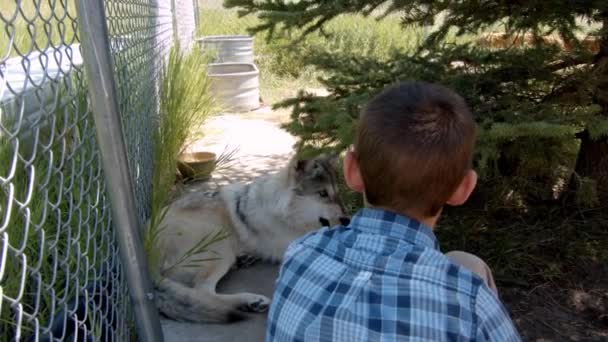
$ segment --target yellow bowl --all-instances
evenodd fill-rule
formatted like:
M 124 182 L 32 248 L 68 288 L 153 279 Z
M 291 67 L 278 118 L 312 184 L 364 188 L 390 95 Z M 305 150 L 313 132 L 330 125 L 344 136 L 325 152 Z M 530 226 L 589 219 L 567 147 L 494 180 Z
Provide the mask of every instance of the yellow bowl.
M 217 155 L 211 152 L 194 152 L 192 153 L 184 153 L 179 156 L 177 163 L 180 173 L 185 177 L 200 180 L 208 180 L 211 176 L 211 174 L 215 168 Z

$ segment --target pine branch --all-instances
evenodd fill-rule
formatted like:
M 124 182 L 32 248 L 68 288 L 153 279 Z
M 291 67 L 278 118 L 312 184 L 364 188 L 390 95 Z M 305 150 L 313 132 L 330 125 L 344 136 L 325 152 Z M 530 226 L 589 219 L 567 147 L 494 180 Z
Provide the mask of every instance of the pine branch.
M 229 8 L 239 8 L 239 15 L 247 15 L 257 13 L 264 23 L 252 29 L 252 33 L 267 31 L 274 33 L 279 26 L 285 29 L 302 28 L 308 34 L 320 30 L 327 22 L 341 14 L 358 13 L 369 15 L 382 6 L 387 5 L 381 19 L 395 12 L 402 16 L 403 25 L 433 25 L 439 13 L 446 13 L 443 23 L 432 38 L 436 41 L 444 38 L 450 28 L 457 28 L 459 35 L 491 27 L 497 23 L 502 23 L 507 32 L 532 32 L 536 34 L 543 32 L 558 32 L 563 38 L 574 39 L 574 32 L 579 28 L 576 19 L 580 17 L 598 21 L 602 18 L 599 13 L 608 12 L 608 6 L 605 1 L 582 1 L 540 0 L 520 2 L 486 1 L 481 5 L 475 0 L 463 1 L 397 0 L 393 1 L 381 0 L 362 1 L 358 0 L 327 1 L 323 0 L 303 0 L 295 2 L 283 0 L 267 0 L 263 1 L 247 0 L 225 0 L 225 6 Z
M 578 66 L 583 65 L 591 64 L 593 60 L 593 57 L 585 56 L 573 56 L 575 57 L 570 57 L 566 59 L 554 62 L 549 63 L 546 68 L 548 72 L 556 72 L 564 69 Z

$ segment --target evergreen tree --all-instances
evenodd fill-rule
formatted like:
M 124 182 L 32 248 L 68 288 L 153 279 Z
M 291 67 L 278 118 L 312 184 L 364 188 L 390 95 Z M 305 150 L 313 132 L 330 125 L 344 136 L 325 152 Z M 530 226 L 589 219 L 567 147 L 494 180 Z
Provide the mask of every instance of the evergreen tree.
M 252 29 L 252 33 L 267 32 L 270 38 L 287 30 L 297 30 L 303 37 L 310 34 L 326 34 L 323 29 L 326 23 L 340 15 L 350 13 L 377 15 L 379 20 L 388 15 L 399 14 L 404 27 L 426 25 L 435 27 L 416 51 L 396 51 L 389 62 L 337 52 L 312 51 L 304 56 L 308 62 L 329 75 L 320 81 L 332 94 L 326 98 L 303 93 L 278 105 L 293 106 L 292 121 L 286 127 L 301 138 L 300 147 L 304 151 L 317 148 L 342 150 L 352 143 L 353 129 L 363 103 L 387 85 L 398 80 L 415 79 L 439 82 L 451 87 L 464 96 L 473 109 L 479 130 L 476 166 L 482 173 L 485 189 L 495 195 L 497 189 L 516 194 L 522 200 L 529 202 L 552 200 L 558 187 L 576 190 L 576 198 L 590 205 L 608 201 L 608 1 L 543 0 L 521 1 L 461 1 L 397 0 L 391 1 L 325 0 L 225 0 L 225 6 L 239 8 L 240 15 L 257 14 L 263 23 Z M 468 39 L 490 31 L 505 33 L 486 36 L 485 40 Z

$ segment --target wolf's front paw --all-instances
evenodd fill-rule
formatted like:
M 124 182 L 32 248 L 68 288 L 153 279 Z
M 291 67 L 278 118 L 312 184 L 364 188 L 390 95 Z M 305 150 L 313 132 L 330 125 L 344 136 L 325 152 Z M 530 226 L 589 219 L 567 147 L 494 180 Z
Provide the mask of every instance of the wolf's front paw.
M 261 258 L 255 256 L 244 254 L 246 255 L 241 255 L 237 257 L 235 265 L 235 268 L 239 269 L 240 268 L 247 268 L 253 266 L 253 265 L 261 260 Z
M 238 308 L 242 311 L 257 313 L 262 313 L 267 311 L 270 305 L 271 300 L 265 296 L 259 295 L 252 295 L 252 299 Z

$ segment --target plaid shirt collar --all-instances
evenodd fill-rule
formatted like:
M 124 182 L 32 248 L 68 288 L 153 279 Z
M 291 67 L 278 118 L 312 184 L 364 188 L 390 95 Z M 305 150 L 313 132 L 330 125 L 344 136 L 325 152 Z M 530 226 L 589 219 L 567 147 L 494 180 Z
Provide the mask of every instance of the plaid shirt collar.
M 439 250 L 439 244 L 437 239 L 431 228 L 416 220 L 387 210 L 372 208 L 363 208 L 356 213 L 348 227 L 356 231 L 368 234 L 382 235 L 405 241 L 412 244 L 434 249 Z

